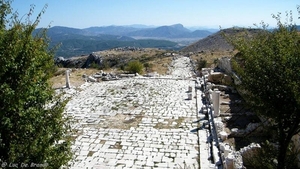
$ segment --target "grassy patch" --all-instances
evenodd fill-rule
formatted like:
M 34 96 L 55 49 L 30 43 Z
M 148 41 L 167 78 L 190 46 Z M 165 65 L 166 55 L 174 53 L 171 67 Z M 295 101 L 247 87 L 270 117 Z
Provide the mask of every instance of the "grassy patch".
M 119 108 L 117 106 L 113 106 L 112 108 L 111 106 L 111 110 L 113 110 L 117 111 Z
M 93 151 L 89 151 L 89 154 L 88 152 L 87 157 L 91 157 L 95 152 Z
M 106 140 L 102 140 L 98 143 L 101 144 L 105 144 Z
M 102 121 L 98 124 L 90 124 L 88 125 L 89 127 L 100 128 L 120 129 L 128 130 L 129 129 L 132 127 L 138 127 L 138 124 L 140 124 L 143 117 L 144 117 L 144 113 L 143 112 L 139 115 L 136 115 L 132 116 L 133 118 L 128 119 L 131 115 L 118 114 L 114 116 L 101 116 L 98 118 L 104 119 L 106 120 Z M 110 135 L 109 134 L 109 133 L 105 133 L 104 136 Z M 129 120 L 124 120 L 127 119 Z

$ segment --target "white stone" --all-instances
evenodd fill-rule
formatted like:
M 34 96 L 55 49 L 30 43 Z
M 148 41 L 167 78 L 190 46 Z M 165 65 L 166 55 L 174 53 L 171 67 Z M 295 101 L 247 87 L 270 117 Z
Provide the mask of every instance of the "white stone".
M 220 114 L 220 91 L 214 91 L 212 95 L 214 96 L 213 99 L 213 105 L 214 113 L 214 117 L 218 117 Z
M 192 100 L 192 94 L 190 93 L 188 93 L 188 100 Z
M 219 134 L 221 139 L 224 141 L 227 140 L 228 135 L 225 131 L 221 131 Z
M 65 75 L 66 73 L 66 88 L 70 88 L 70 83 L 69 74 L 69 70 L 66 70 Z
M 192 92 L 192 86 L 188 86 L 188 92 Z
M 88 81 L 92 82 L 96 82 L 98 80 L 92 76 L 88 76 Z
M 225 165 L 226 167 L 224 168 L 229 169 L 235 169 L 234 166 L 234 158 L 233 154 L 230 153 L 225 160 Z
M 197 120 L 196 107 L 196 100 L 185 101 L 187 86 L 193 86 L 195 82 L 188 80 L 177 80 L 164 78 L 158 79 L 138 79 L 130 78 L 118 81 L 111 81 L 96 83 L 91 83 L 81 91 L 73 95 L 66 107 L 67 114 L 74 118 L 79 122 L 74 126 L 78 133 L 79 137 L 74 142 L 81 148 L 87 149 L 85 155 L 89 150 L 96 151 L 92 157 L 98 160 L 98 164 L 105 168 L 115 168 L 119 167 L 130 168 L 139 168 L 141 163 L 144 163 L 146 168 L 154 168 L 155 160 L 162 166 L 175 167 L 176 161 L 173 161 L 176 157 L 178 162 L 186 158 L 190 158 L 189 162 L 192 167 L 198 167 L 197 159 L 193 158 L 200 152 L 194 147 L 197 147 L 197 135 L 189 131 L 197 127 L 197 123 L 193 124 L 191 123 Z M 189 59 L 184 57 L 174 60 L 174 65 L 184 66 L 180 71 L 170 71 L 170 74 L 176 78 L 180 77 L 184 79 L 192 75 L 190 72 Z M 141 122 L 136 115 L 137 123 L 127 124 L 126 129 L 122 128 L 124 119 L 134 114 L 138 114 L 144 118 Z M 81 168 L 92 165 L 93 161 L 86 161 L 88 155 L 82 157 L 82 163 Z M 120 129 L 110 129 L 109 119 L 114 119 L 114 125 L 120 124 Z M 162 122 L 166 123 L 166 129 L 152 128 L 155 123 L 161 124 Z M 117 104 L 122 105 L 123 103 L 128 106 L 119 106 L 119 110 L 111 111 L 111 107 Z M 86 124 L 87 119 L 91 121 L 98 118 L 92 125 Z M 177 126 L 176 122 L 185 128 L 174 128 L 170 125 Z M 75 154 L 79 155 L 82 150 L 78 150 L 74 147 Z M 110 159 L 117 159 L 118 161 L 114 165 Z M 121 145 L 121 149 L 116 148 L 117 143 Z M 138 163 L 134 165 L 134 159 L 138 159 Z M 76 163 L 69 168 L 77 168 Z M 92 142 L 92 140 L 94 144 L 86 145 L 82 145 Z M 132 98 L 132 101 L 127 100 L 128 96 Z M 183 122 L 177 122 L 183 117 Z M 117 116 L 110 116 L 113 112 Z M 205 147 L 202 151 L 209 151 Z M 163 158 L 168 161 L 167 163 L 163 161 Z M 119 160 L 124 160 L 118 165 Z M 112 88 L 115 92 L 109 92 Z M 115 117 L 120 115 L 120 119 Z M 107 125 L 107 129 L 102 127 Z M 75 160 L 79 160 L 76 155 Z M 110 162 L 110 166 L 105 164 Z M 96 143 L 101 146 L 95 146 Z M 200 168 L 206 168 L 206 165 Z M 201 96 L 201 91 L 198 95 Z M 82 137 L 81 134 L 87 137 Z

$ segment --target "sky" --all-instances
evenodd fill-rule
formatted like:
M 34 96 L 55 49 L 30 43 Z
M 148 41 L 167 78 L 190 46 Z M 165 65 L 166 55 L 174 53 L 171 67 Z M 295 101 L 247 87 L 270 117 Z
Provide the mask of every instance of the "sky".
M 300 24 L 300 20 L 298 16 L 297 8 L 300 4 L 300 0 L 14 0 L 12 4 L 13 10 L 19 13 L 20 19 L 28 13 L 31 5 L 35 6 L 33 15 L 30 19 L 34 20 L 36 16 L 43 8 L 47 4 L 46 12 L 42 16 L 40 23 L 37 27 L 62 26 L 77 28 L 86 28 L 94 26 L 126 25 L 141 24 L 151 26 L 156 26 L 171 25 L 180 23 L 187 27 L 226 28 L 235 26 L 246 27 L 254 27 L 253 24 L 258 24 L 262 21 L 272 26 L 276 26 L 276 20 L 272 18 L 272 14 L 282 13 L 282 18 L 285 19 L 285 13 L 292 10 L 293 14 L 293 20 L 296 24 Z

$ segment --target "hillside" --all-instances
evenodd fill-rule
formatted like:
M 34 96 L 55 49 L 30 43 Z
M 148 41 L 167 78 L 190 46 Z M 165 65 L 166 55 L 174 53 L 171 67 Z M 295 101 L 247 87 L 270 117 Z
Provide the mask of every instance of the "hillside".
M 52 27 L 47 30 L 47 34 L 49 38 L 50 37 L 52 42 L 60 42 L 64 40 L 74 39 L 89 40 L 112 40 L 129 41 L 134 40 L 136 39 L 126 36 L 122 36 L 107 34 L 99 34 L 91 33 L 88 31 L 83 29 L 79 29 L 64 27 Z M 37 31 L 41 30 L 39 29 L 35 30 Z
M 69 39 L 61 42 L 61 46 L 60 47 L 56 53 L 56 56 L 62 56 L 67 58 L 69 57 L 82 55 L 86 55 L 93 52 L 98 51 L 106 50 L 119 47 L 125 47 L 129 46 L 133 47 L 150 48 L 174 49 L 179 48 L 179 46 L 174 42 L 163 40 L 150 40 L 152 39 L 144 40 L 132 40 L 128 41 L 118 40 L 96 40 L 74 39 Z
M 218 52 L 227 51 L 231 51 L 233 50 L 233 46 L 228 43 L 224 37 L 224 33 L 227 36 L 231 37 L 235 36 L 244 31 L 246 31 L 248 32 L 250 36 L 257 33 L 257 32 L 262 30 L 257 29 L 243 29 L 233 28 L 229 28 L 220 31 L 212 35 L 207 36 L 207 37 L 200 40 L 186 47 L 181 50 L 183 52 L 192 52 L 211 51 L 220 51 Z

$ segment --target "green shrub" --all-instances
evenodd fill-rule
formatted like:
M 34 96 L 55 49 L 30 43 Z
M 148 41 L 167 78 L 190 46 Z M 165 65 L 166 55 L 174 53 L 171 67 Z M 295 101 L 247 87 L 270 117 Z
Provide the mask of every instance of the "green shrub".
M 93 62 L 92 64 L 91 62 L 90 68 L 99 69 L 100 69 L 100 67 L 97 63 Z
M 202 59 L 201 59 L 197 61 L 197 70 L 199 71 L 203 70 L 201 69 L 207 67 L 207 61 Z
M 287 12 L 286 21 L 282 23 L 280 14 L 272 16 L 277 20 L 277 28 L 270 32 L 267 24 L 261 23 L 262 30 L 252 38 L 247 37 L 247 31 L 242 35 L 233 37 L 230 41 L 239 52 L 232 63 L 233 69 L 241 80 L 240 84 L 236 86 L 239 92 L 250 108 L 260 116 L 266 119 L 272 119 L 274 126 L 277 130 L 278 151 L 276 152 L 277 164 L 277 169 L 287 168 L 290 163 L 287 158 L 289 148 L 293 135 L 298 134 L 300 130 L 300 122 L 299 118 L 300 106 L 300 58 L 300 37 L 296 26 L 293 22 L 292 15 Z M 300 6 L 297 11 L 300 13 Z
M 127 66 L 126 70 L 130 72 L 131 73 L 137 73 L 141 74 L 142 73 L 144 68 L 143 64 L 136 60 L 132 61 L 130 61 Z
M 26 23 L 22 23 L 18 18 L 17 13 L 11 13 L 10 1 L 0 1 L 0 84 L 0 152 L 0 157 L 2 164 L 6 163 L 19 165 L 22 164 L 39 164 L 47 168 L 59 168 L 67 163 L 72 157 L 71 147 L 71 140 L 69 124 L 63 114 L 65 103 L 55 96 L 55 92 L 49 82 L 54 70 L 55 71 L 53 51 L 48 50 L 48 42 L 46 32 L 42 31 L 33 38 L 32 33 L 36 28 L 41 16 L 45 9 L 40 13 L 34 22 L 29 22 L 33 7 L 30 9 L 31 13 L 27 15 Z M 2 165 L 3 168 L 9 168 L 9 166 Z M 18 166 L 13 166 L 13 168 L 18 168 Z

